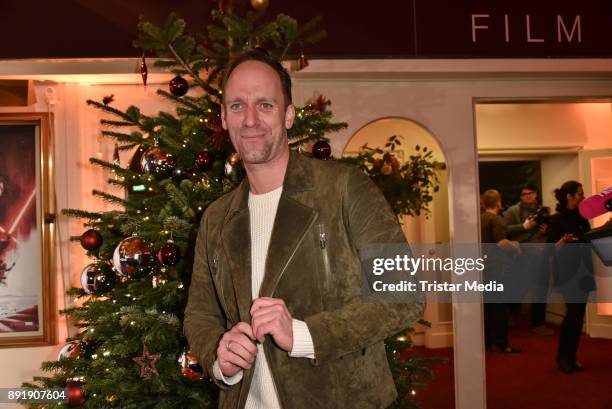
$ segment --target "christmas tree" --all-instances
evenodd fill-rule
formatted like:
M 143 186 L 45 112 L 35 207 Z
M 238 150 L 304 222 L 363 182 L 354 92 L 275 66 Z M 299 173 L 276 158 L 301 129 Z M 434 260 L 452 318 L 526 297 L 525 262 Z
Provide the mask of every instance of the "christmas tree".
M 176 112 L 147 116 L 133 105 L 123 112 L 112 106 L 112 97 L 87 103 L 107 113 L 110 119 L 102 120 L 105 135 L 116 140 L 116 151 L 112 162 L 92 157 L 91 162 L 113 173 L 109 183 L 117 192 L 93 191 L 94 195 L 119 206 L 122 210 L 99 213 L 67 208 L 63 214 L 84 219 L 86 231 L 77 238 L 93 260 L 82 272 L 82 288 L 69 290 L 69 294 L 80 299 L 80 305 L 62 311 L 74 321 L 78 331 L 64 346 L 57 361 L 45 362 L 41 368 L 53 374 L 23 385 L 32 388 L 69 388 L 69 407 L 116 408 L 189 408 L 216 407 L 216 386 L 202 375 L 202 369 L 190 352 L 182 331 L 183 311 L 186 304 L 196 235 L 200 219 L 207 206 L 224 193 L 236 187 L 244 175 L 240 162 L 220 121 L 220 77 L 231 56 L 246 49 L 260 48 L 279 61 L 296 61 L 294 69 L 300 69 L 307 65 L 302 48 L 323 38 L 325 32 L 317 28 L 318 19 L 300 25 L 291 17 L 279 14 L 273 21 L 263 21 L 261 9 L 266 2 L 253 2 L 254 10 L 240 14 L 240 4 L 222 1 L 212 13 L 212 21 L 203 40 L 198 41 L 185 33 L 185 22 L 172 14 L 161 27 L 143 20 L 139 24 L 139 38 L 134 45 L 156 56 L 155 65 L 176 74 L 169 84 L 169 91 L 158 90 L 159 95 L 175 103 Z M 397 167 L 393 151 L 399 140 L 394 136 L 385 150 L 364 149 L 363 153 L 354 159 L 386 192 L 397 213 L 416 214 L 425 209 L 437 184 L 435 169 L 438 165 L 425 155 L 411 157 L 412 163 Z M 329 159 L 331 152 L 326 135 L 347 125 L 331 121 L 330 101 L 321 96 L 296 109 L 296 120 L 289 133 L 290 147 L 320 159 Z M 401 333 L 387 342 L 390 363 L 400 390 L 399 407 L 413 407 L 410 396 L 419 383 L 431 377 L 427 359 L 412 356 L 402 360 L 399 354 L 411 344 Z M 119 151 L 136 150 L 128 166 L 120 166 Z M 146 58 L 143 53 L 141 72 L 145 85 L 148 71 Z M 413 192 L 409 198 L 401 189 L 388 189 L 407 184 Z M 65 404 L 30 404 L 31 407 L 65 407 Z

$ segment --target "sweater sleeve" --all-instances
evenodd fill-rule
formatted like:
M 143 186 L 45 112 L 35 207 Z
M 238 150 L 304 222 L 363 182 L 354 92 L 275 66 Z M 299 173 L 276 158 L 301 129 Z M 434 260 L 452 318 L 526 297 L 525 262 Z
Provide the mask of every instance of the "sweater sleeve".
M 229 386 L 235 385 L 241 381 L 243 377 L 243 370 L 241 370 L 236 374 L 230 377 L 224 376 L 219 367 L 218 360 L 215 360 L 213 364 L 213 374 L 216 379 L 224 383 Z
M 293 345 L 292 349 L 289 353 L 289 356 L 295 358 L 306 358 L 313 359 L 315 358 L 314 351 L 314 347 L 311 335 L 307 325 L 304 321 L 293 319 L 292 327 L 293 331 Z

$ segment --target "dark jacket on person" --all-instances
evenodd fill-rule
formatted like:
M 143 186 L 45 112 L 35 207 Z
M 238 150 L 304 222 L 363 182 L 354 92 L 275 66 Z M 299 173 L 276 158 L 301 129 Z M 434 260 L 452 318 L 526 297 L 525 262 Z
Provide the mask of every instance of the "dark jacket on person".
M 595 283 L 593 277 L 593 267 L 591 251 L 584 234 L 591 229 L 588 220 L 582 217 L 577 209 L 572 210 L 566 208 L 558 209 L 558 213 L 551 216 L 548 231 L 548 241 L 555 244 L 566 234 L 572 234 L 579 240 L 566 243 L 554 251 L 554 262 L 555 280 L 557 287 L 564 295 L 572 297 L 573 302 L 580 302 L 585 294 L 595 289 Z
M 316 408 L 385 408 L 393 402 L 397 394 L 388 364 L 383 340 L 412 325 L 421 317 L 423 306 L 421 301 L 410 304 L 363 303 L 362 298 L 362 275 L 359 255 L 364 246 L 373 243 L 406 243 L 396 217 L 377 186 L 357 168 L 332 161 L 319 161 L 291 153 L 269 245 L 265 275 L 258 295 L 283 299 L 293 317 L 305 321 L 312 337 L 316 359 L 292 358 L 267 336 L 264 349 L 282 407 L 287 409 Z M 218 343 L 223 333 L 239 322 L 251 323 L 251 267 L 248 198 L 249 185 L 246 177 L 239 187 L 211 204 L 205 212 L 197 238 L 194 267 L 184 323 L 184 330 L 192 350 L 211 377 Z M 242 381 L 232 387 L 215 380 L 221 389 L 219 408 L 244 408 L 254 372 L 245 369 Z
M 532 213 L 537 209 L 524 207 L 520 201 L 507 209 L 503 214 L 503 216 L 507 226 L 507 231 L 508 239 L 517 241 L 520 243 L 546 243 L 547 237 L 538 231 L 538 225 L 528 230 L 523 227 L 523 223 L 531 213 Z
M 497 243 L 507 238 L 507 227 L 503 218 L 499 214 L 495 214 L 485 211 L 481 213 L 481 240 L 483 244 L 482 253 L 486 256 L 485 269 L 484 273 L 487 280 L 494 280 L 499 282 L 503 282 L 513 256 L 511 249 L 499 247 Z

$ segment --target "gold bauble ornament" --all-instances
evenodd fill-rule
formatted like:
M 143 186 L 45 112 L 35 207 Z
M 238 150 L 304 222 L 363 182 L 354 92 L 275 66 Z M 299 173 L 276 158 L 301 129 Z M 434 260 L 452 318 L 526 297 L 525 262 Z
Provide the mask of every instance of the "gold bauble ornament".
M 269 0 L 250 0 L 251 5 L 253 9 L 260 12 L 265 10 L 268 8 L 269 4 Z

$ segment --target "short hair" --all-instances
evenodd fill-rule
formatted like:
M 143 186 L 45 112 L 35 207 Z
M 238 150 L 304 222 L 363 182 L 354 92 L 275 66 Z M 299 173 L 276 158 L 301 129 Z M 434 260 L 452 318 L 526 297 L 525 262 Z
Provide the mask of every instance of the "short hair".
M 492 209 L 496 207 L 497 203 L 501 200 L 501 196 L 499 192 L 498 191 L 493 189 L 489 189 L 482 194 L 481 199 L 482 204 L 485 209 Z
M 221 84 L 222 94 L 222 102 L 225 98 L 225 89 L 228 81 L 231 74 L 239 65 L 248 61 L 259 61 L 269 66 L 278 74 L 285 101 L 285 107 L 289 106 L 292 102 L 292 87 L 290 75 L 280 62 L 275 60 L 266 52 L 260 49 L 253 49 L 241 53 L 232 58 L 225 69 Z
M 533 182 L 530 181 L 525 183 L 520 187 L 520 189 L 519 193 L 522 193 L 524 189 L 525 190 L 528 190 L 536 192 L 538 192 L 538 186 Z

